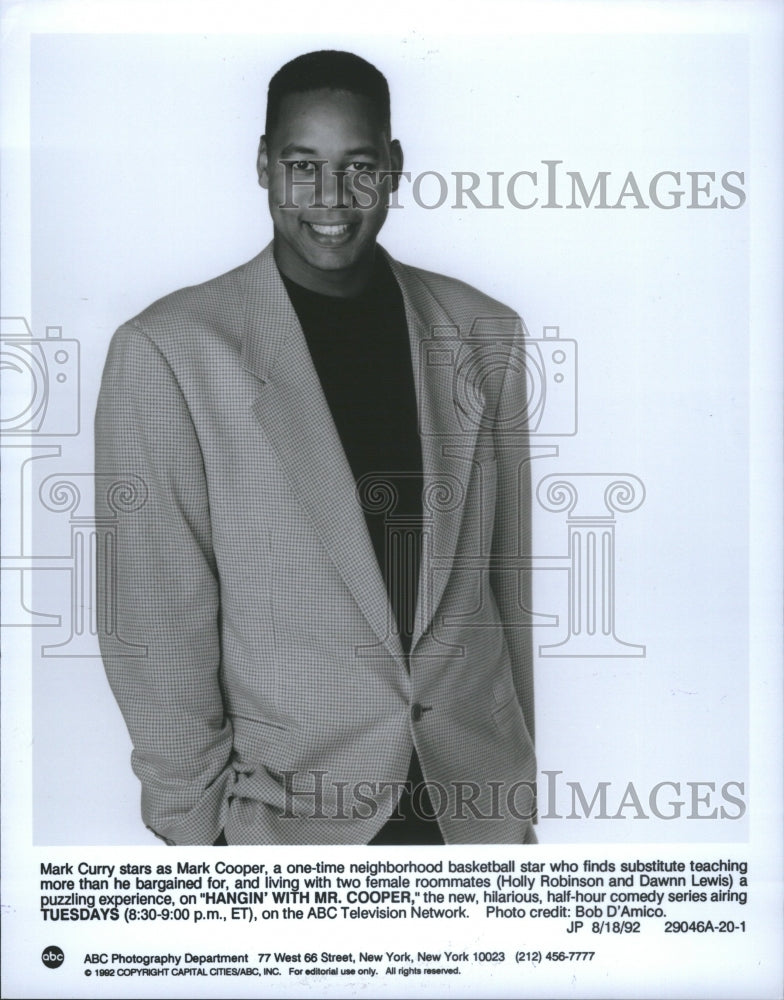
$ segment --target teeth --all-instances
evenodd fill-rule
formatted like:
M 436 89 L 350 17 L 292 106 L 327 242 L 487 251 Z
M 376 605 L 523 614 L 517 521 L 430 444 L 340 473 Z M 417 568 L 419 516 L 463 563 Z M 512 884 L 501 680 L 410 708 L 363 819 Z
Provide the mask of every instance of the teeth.
M 338 236 L 346 234 L 350 228 L 349 224 L 327 225 L 321 225 L 313 223 L 309 223 L 312 229 L 319 234 L 327 236 Z

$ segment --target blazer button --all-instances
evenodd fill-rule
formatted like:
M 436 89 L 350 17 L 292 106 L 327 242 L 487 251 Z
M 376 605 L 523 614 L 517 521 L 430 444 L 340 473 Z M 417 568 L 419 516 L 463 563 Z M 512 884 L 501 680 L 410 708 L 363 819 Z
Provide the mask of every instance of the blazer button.
M 432 710 L 432 706 L 423 706 L 422 704 L 417 702 L 412 705 L 411 710 L 411 717 L 414 722 L 419 722 L 421 719 L 425 712 Z

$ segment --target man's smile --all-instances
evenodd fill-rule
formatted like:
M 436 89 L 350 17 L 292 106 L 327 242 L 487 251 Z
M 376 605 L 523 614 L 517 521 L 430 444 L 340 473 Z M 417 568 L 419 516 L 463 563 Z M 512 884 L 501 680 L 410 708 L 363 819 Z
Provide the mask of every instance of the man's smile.
M 320 245 L 326 247 L 341 246 L 350 240 L 359 226 L 355 223 L 318 223 L 305 221 L 304 224 L 312 238 Z

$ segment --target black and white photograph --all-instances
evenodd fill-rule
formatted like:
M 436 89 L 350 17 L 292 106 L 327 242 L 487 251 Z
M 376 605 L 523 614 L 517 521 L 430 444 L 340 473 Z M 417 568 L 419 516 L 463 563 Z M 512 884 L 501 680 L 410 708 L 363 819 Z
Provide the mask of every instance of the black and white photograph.
M 341 11 L 310 3 L 273 11 L 242 3 L 103 7 L 65 2 L 2 4 L 2 535 L 4 996 L 512 996 L 772 998 L 782 993 L 781 710 L 782 10 L 776 3 L 519 2 Z

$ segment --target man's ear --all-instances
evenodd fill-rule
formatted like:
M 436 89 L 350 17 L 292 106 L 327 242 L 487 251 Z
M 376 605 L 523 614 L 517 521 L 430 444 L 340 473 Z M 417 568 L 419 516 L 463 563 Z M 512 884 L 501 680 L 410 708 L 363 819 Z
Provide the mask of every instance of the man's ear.
M 393 139 L 390 144 L 390 150 L 391 170 L 394 171 L 391 178 L 391 190 L 395 192 L 398 188 L 400 179 L 399 174 L 402 172 L 404 159 L 401 144 L 397 139 Z
M 258 182 L 261 187 L 265 189 L 269 189 L 269 168 L 266 138 L 263 134 L 260 139 L 257 157 L 257 168 Z

